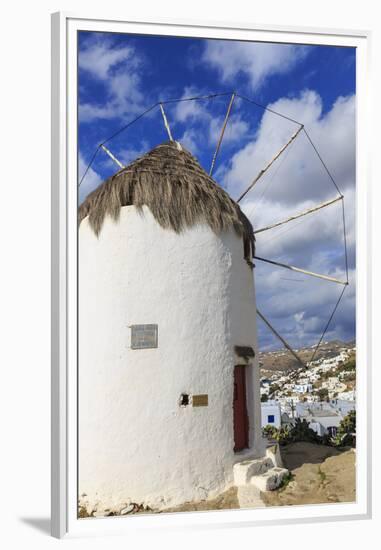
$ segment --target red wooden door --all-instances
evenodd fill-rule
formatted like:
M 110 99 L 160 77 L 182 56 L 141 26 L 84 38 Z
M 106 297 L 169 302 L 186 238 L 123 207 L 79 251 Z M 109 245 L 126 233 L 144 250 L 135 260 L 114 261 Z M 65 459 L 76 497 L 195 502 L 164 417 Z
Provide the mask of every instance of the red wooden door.
M 248 435 L 248 419 L 246 399 L 246 381 L 245 379 L 246 367 L 242 365 L 237 365 L 234 369 L 234 399 L 233 403 L 234 421 L 234 451 L 239 451 L 249 446 Z

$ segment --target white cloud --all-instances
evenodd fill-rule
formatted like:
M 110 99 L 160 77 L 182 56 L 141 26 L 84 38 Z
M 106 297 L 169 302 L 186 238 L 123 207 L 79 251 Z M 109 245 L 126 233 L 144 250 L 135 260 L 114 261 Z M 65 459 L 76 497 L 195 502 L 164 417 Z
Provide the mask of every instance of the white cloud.
M 179 140 L 179 141 L 191 154 L 196 155 L 197 155 L 199 151 L 199 147 L 200 137 L 194 129 L 190 129 L 185 131 Z
M 232 142 L 242 138 L 248 133 L 249 129 L 249 124 L 238 115 L 231 115 L 228 121 L 224 135 L 224 143 L 228 142 Z M 209 132 L 209 142 L 212 144 L 216 144 L 219 138 L 224 121 L 224 117 L 220 117 L 216 118 L 212 118 L 210 121 Z
M 135 113 L 141 109 L 144 99 L 141 90 L 141 80 L 140 73 L 142 65 L 142 61 L 132 46 L 115 47 L 110 39 L 98 36 L 88 41 L 79 54 L 79 67 L 88 73 L 94 78 L 102 82 L 105 89 L 105 99 L 102 104 L 84 102 L 79 105 L 79 116 L 81 122 L 87 122 L 99 119 L 110 119 L 120 117 L 129 113 Z
M 183 101 L 176 103 L 174 110 L 174 116 L 177 121 L 183 123 L 194 121 L 196 119 L 210 118 L 210 114 L 201 100 L 195 100 L 191 101 Z M 203 95 L 200 91 L 193 87 L 184 87 L 183 95 L 182 93 L 181 99 L 193 97 L 197 97 Z
M 109 77 L 112 69 L 118 65 L 132 59 L 134 54 L 134 48 L 127 46 L 119 48 L 114 48 L 109 40 L 102 39 L 98 37 L 93 41 L 89 42 L 85 48 L 80 50 L 79 59 L 79 68 L 88 71 L 93 76 L 99 79 L 104 80 Z
M 249 81 L 252 90 L 258 90 L 270 76 L 287 73 L 295 67 L 297 63 L 304 59 L 308 52 L 307 47 L 282 44 L 225 41 L 219 40 L 208 40 L 203 53 L 202 60 L 218 70 L 223 80 L 229 82 L 233 81 L 241 73 L 245 74 Z
M 110 79 L 109 84 L 110 92 L 115 102 L 123 106 L 125 102 L 131 102 L 134 104 L 140 104 L 143 100 L 143 95 L 140 90 L 140 78 L 137 73 L 129 72 L 124 72 L 124 73 L 116 75 Z

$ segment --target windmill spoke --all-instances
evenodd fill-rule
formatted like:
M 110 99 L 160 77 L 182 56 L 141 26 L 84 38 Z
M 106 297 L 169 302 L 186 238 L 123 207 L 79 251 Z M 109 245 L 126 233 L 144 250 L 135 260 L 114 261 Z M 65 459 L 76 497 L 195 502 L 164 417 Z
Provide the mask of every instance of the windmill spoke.
M 257 234 L 279 226 L 307 215 L 311 213 L 315 212 L 336 202 L 343 199 L 343 196 L 340 196 L 333 199 L 320 204 L 314 207 L 304 211 L 298 214 L 291 216 L 286 219 L 254 231 L 254 234 Z
M 258 315 L 267 326 L 273 333 L 283 344 L 297 360 L 302 366 L 305 369 L 305 365 L 303 361 L 286 341 L 276 330 L 258 309 L 256 310 Z
M 344 293 L 346 289 L 345 285 L 340 295 L 331 314 L 327 323 L 324 329 L 317 345 L 315 348 L 311 358 L 310 361 L 311 362 L 313 361 L 317 352 L 326 333 L 328 329 L 336 311 L 339 305 Z
M 167 118 L 162 103 L 159 104 L 165 127 L 169 137 L 170 141 L 174 141 L 172 135 Z
M 222 141 L 227 124 L 235 97 L 235 92 L 233 92 L 229 103 L 227 111 L 221 131 L 220 135 L 214 155 L 212 161 L 209 173 L 210 176 L 212 176 L 214 167 L 219 151 Z
M 332 282 L 344 285 L 348 285 L 348 281 L 343 281 L 336 278 L 321 274 L 320 274 L 300 268 L 272 260 L 267 259 L 256 256 L 253 258 L 267 263 L 288 269 L 293 271 L 302 273 L 307 275 L 326 280 Z
M 266 166 L 266 167 L 261 170 L 253 181 L 245 191 L 241 195 L 236 201 L 238 204 L 246 195 L 266 172 L 279 157 L 284 151 L 296 138 L 299 134 L 303 128 L 302 124 L 295 133 L 291 137 L 288 142 L 284 145 L 282 147 L 278 152 Z
M 125 168 L 125 167 L 113 154 L 103 143 L 101 146 L 100 146 L 105 153 L 112 159 L 114 163 L 118 165 L 119 168 Z

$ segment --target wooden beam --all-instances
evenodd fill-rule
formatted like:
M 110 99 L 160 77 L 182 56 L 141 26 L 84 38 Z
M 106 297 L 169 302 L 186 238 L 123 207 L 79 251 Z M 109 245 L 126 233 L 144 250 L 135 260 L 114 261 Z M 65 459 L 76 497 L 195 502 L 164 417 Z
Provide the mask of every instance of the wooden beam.
M 328 201 L 327 201 L 307 210 L 295 215 L 289 217 L 289 218 L 259 229 L 254 231 L 254 234 L 260 233 L 279 226 L 299 218 L 319 210 L 332 204 L 338 201 L 343 199 L 343 195 L 336 198 Z
M 224 134 L 230 114 L 235 97 L 235 92 L 233 92 L 233 93 L 230 100 L 225 118 L 217 145 L 212 161 L 209 173 L 211 177 L 213 172 L 214 167 L 220 148 Z
M 241 195 L 236 202 L 239 203 L 254 186 L 259 180 L 279 157 L 283 152 L 296 138 L 299 134 L 303 128 L 302 124 L 297 131 L 293 134 L 289 140 L 278 152 L 273 158 L 266 166 L 265 168 L 261 170 L 253 181 L 245 191 Z
M 170 141 L 174 141 L 172 136 L 171 132 L 166 115 L 163 106 L 161 102 L 160 104 L 160 108 L 163 118 L 165 127 L 167 131 Z
M 305 364 L 302 360 L 286 341 L 276 330 L 258 309 L 256 310 L 258 315 L 267 326 L 273 333 L 283 344 L 290 352 L 302 366 L 304 368 L 305 368 Z
M 125 168 L 125 164 L 124 166 L 111 152 L 106 146 L 102 144 L 101 146 L 100 146 L 103 150 L 119 167 L 120 168 Z
M 272 260 L 267 259 L 256 256 L 253 258 L 267 263 L 288 269 L 293 271 L 302 273 L 311 276 L 332 282 L 344 285 L 348 285 L 348 281 L 343 281 L 336 278 L 325 275 L 320 274 L 300 268 Z

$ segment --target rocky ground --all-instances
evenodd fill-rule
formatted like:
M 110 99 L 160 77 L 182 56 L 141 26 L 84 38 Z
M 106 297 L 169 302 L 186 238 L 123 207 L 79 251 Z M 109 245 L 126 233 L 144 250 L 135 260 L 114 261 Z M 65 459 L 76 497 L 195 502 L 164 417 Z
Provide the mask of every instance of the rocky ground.
M 281 448 L 281 452 L 284 465 L 291 472 L 291 477 L 286 485 L 275 491 L 260 494 L 266 506 L 298 505 L 339 502 L 353 502 L 355 498 L 355 452 L 351 449 L 338 450 L 332 447 L 301 442 L 297 442 Z M 233 487 L 212 500 L 195 503 L 187 503 L 164 511 L 167 512 L 177 512 L 228 509 L 236 509 L 240 507 L 237 496 L 237 488 Z
M 163 512 L 178 512 L 201 511 L 213 510 L 232 509 L 236 509 L 240 507 L 238 502 L 237 493 L 237 487 L 233 487 L 221 494 L 217 497 L 213 499 L 196 503 L 197 502 L 185 503 L 185 504 L 164 510 Z
M 326 446 L 300 442 L 283 447 L 281 451 L 285 467 L 289 469 L 292 475 L 288 484 L 276 491 L 261 494 L 266 506 L 299 505 L 336 502 L 355 502 L 355 453 L 352 449 L 340 450 Z

